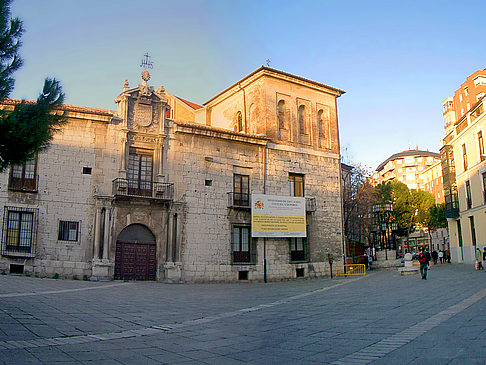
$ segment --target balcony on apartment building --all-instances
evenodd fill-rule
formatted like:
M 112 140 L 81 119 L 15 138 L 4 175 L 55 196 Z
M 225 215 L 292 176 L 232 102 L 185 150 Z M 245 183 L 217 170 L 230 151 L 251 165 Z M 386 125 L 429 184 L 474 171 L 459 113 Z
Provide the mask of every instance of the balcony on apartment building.
M 133 180 L 121 178 L 113 179 L 113 195 L 118 198 L 131 198 L 150 199 L 158 201 L 172 201 L 174 193 L 174 184 L 172 183 L 147 181 L 143 180 Z

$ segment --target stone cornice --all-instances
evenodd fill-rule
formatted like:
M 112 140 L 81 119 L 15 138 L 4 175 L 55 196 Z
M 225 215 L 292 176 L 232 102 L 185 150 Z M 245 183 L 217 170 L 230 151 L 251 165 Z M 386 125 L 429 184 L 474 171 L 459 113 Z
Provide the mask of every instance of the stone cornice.
M 285 145 L 277 144 L 270 142 L 268 144 L 268 148 L 272 150 L 276 150 L 310 155 L 322 157 L 335 159 L 340 160 L 340 155 L 332 152 L 319 151 L 312 149 Z
M 173 121 L 175 127 L 174 129 L 176 133 L 182 133 L 199 135 L 214 138 L 236 141 L 244 143 L 255 144 L 263 146 L 267 144 L 268 140 L 266 136 L 255 135 L 239 133 L 219 128 L 212 127 L 200 124 L 183 122 L 177 121 Z

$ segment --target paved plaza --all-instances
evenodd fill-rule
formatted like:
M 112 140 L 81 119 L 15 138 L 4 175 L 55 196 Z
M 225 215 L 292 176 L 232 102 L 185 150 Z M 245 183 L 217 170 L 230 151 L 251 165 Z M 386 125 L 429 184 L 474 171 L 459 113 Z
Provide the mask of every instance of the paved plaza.
M 366 277 L 328 280 L 303 280 L 286 282 L 182 285 L 150 282 L 91 282 L 32 278 L 19 276 L 0 276 L 0 364 L 223 364 L 368 364 L 486 364 L 486 272 L 473 270 L 472 265 L 443 265 L 433 266 L 427 281 L 421 280 L 419 275 L 401 276 L 394 270 L 370 272 Z

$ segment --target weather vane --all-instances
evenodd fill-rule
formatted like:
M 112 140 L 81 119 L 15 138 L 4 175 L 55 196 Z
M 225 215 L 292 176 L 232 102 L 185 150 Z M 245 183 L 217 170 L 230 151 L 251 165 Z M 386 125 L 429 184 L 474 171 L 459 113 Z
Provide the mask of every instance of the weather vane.
M 150 61 L 150 56 L 147 51 L 147 53 L 145 53 L 140 65 L 140 67 L 144 68 L 145 69 L 151 69 L 153 68 L 153 64 L 151 60 Z
M 269 59 L 266 60 L 267 67 L 270 67 L 271 60 Z

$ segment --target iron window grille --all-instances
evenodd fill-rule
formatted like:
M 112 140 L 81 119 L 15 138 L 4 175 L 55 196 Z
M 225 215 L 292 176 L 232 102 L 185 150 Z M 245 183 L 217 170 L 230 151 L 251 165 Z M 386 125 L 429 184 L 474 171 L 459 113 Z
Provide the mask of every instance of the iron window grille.
M 2 255 L 7 256 L 22 256 L 33 257 L 35 254 L 35 246 L 37 237 L 38 223 L 38 208 L 27 208 L 21 207 L 5 206 L 4 209 L 2 239 Z
M 77 242 L 78 241 L 79 231 L 79 222 L 73 221 L 59 221 L 59 223 L 58 240 L 63 241 Z

